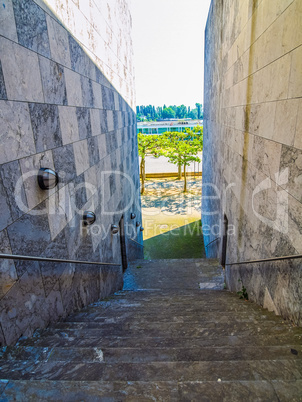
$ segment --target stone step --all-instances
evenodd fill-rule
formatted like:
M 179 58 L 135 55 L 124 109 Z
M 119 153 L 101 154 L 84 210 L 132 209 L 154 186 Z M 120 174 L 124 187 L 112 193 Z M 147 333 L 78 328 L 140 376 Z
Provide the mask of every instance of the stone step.
M 277 324 L 273 325 L 264 323 L 260 326 L 248 323 L 237 323 L 223 324 L 212 322 L 198 325 L 187 323 L 173 323 L 151 322 L 144 325 L 139 325 L 135 326 L 115 324 L 106 324 L 100 325 L 97 323 L 85 323 L 84 325 L 80 323 L 60 323 L 54 328 L 49 328 L 39 331 L 34 335 L 35 337 L 54 336 L 96 338 L 107 336 L 116 337 L 126 336 L 141 337 L 149 336 L 150 337 L 186 337 L 197 338 L 206 337 L 211 339 L 220 336 L 253 336 L 257 337 L 260 334 L 267 335 L 272 333 L 288 335 L 289 333 L 302 335 L 300 328 L 292 328 L 287 325 Z
M 63 362 L 58 361 L 48 362 L 13 361 L 5 360 L 1 360 L 0 373 L 0 379 L 5 380 L 44 380 L 77 381 L 145 381 L 149 382 L 158 381 L 217 381 L 220 379 L 224 381 L 249 381 L 270 380 L 293 381 L 302 380 L 302 360 L 298 359 L 288 359 L 284 360 L 250 360 L 240 361 L 236 360 L 218 361 L 205 361 L 189 362 L 185 361 L 169 362 L 154 362 L 105 364 L 104 361 L 91 363 Z
M 177 348 L 182 347 L 186 348 L 194 347 L 198 348 L 203 347 L 232 347 L 239 346 L 243 347 L 250 346 L 256 347 L 267 346 L 281 346 L 302 344 L 302 336 L 298 334 L 265 334 L 261 333 L 254 337 L 242 334 L 229 336 L 221 334 L 220 336 L 211 337 L 207 336 L 201 337 L 162 337 L 156 336 L 152 337 L 148 336 L 140 337 L 127 336 L 113 337 L 111 335 L 105 336 L 89 337 L 85 336 L 73 336 L 62 331 L 51 335 L 46 335 L 20 339 L 17 346 L 42 347 L 50 348 L 57 347 L 108 347 L 139 348 L 150 347 L 154 348 L 161 347 L 159 348 L 172 347 Z
M 215 316 L 209 314 L 198 317 L 192 315 L 188 316 L 179 316 L 173 317 L 165 315 L 164 317 L 158 315 L 154 316 L 147 315 L 141 316 L 131 316 L 110 318 L 106 317 L 96 317 L 93 319 L 82 321 L 72 321 L 70 318 L 68 321 L 60 322 L 51 328 L 63 329 L 68 328 L 72 329 L 76 328 L 80 329 L 85 328 L 100 328 L 105 329 L 109 327 L 113 329 L 126 328 L 134 328 L 139 327 L 143 329 L 152 328 L 161 325 L 163 329 L 177 326 L 179 328 L 183 327 L 192 328 L 200 327 L 205 328 L 213 328 L 222 326 L 235 327 L 241 326 L 258 327 L 260 325 L 264 328 L 287 328 L 290 332 L 295 331 L 302 334 L 302 329 L 292 326 L 289 322 L 285 321 L 276 320 L 272 318 L 270 319 L 266 317 L 262 318 L 251 317 L 238 315 L 234 318 L 229 314 L 227 315 L 218 312 Z
M 170 381 L 144 382 L 140 381 L 130 382 L 123 381 L 119 382 L 91 381 L 35 381 L 12 381 L 0 383 L 0 396 L 2 391 L 2 400 L 19 400 L 21 395 L 26 395 L 26 400 L 39 400 L 72 402 L 84 400 L 88 402 L 101 400 L 112 401 L 138 401 L 142 402 L 157 401 L 163 401 L 167 402 L 174 401 L 223 401 L 242 402 L 242 400 L 253 401 L 296 401 L 301 400 L 302 381 L 258 381 L 200 381 L 180 382 Z
M 169 322 L 192 323 L 199 324 L 203 322 L 215 322 L 219 323 L 242 322 L 257 323 L 262 324 L 263 322 L 280 323 L 280 320 L 276 320 L 276 316 L 273 314 L 261 314 L 261 315 L 251 312 L 244 311 L 234 316 L 234 312 L 215 312 L 214 318 L 212 312 L 206 311 L 198 315 L 190 313 L 191 314 L 171 316 L 169 313 L 162 311 L 153 316 L 145 312 L 146 313 L 137 314 L 133 317 L 131 312 L 125 312 L 117 317 L 107 316 L 102 315 L 102 312 L 87 313 L 79 313 L 68 317 L 64 322 L 67 323 L 71 322 L 76 323 L 86 323 L 93 322 L 101 324 L 106 324 L 123 323 L 127 322 L 131 324 L 138 322 L 144 323 L 149 322 L 153 319 L 164 323 Z
M 0 365 L 3 360 L 13 361 L 13 360 L 49 362 L 55 361 L 66 362 L 90 363 L 104 361 L 104 363 L 130 363 L 153 362 L 164 361 L 168 362 L 179 361 L 222 361 L 231 360 L 235 361 L 250 360 L 291 360 L 302 359 L 302 347 L 299 343 L 295 345 L 273 346 L 262 346 L 255 348 L 254 346 L 220 347 L 181 347 L 177 348 L 173 347 L 163 347 L 123 348 L 118 346 L 113 348 L 103 347 L 91 347 L 87 348 L 83 347 L 22 347 L 6 347 L 0 353 Z
M 104 302 L 100 305 L 96 307 L 92 306 L 90 310 L 85 310 L 84 312 L 90 311 L 90 313 L 94 313 L 99 312 L 102 316 L 106 316 L 120 314 L 130 311 L 134 314 L 143 314 L 147 312 L 151 315 L 154 315 L 167 313 L 175 316 L 179 315 L 196 314 L 200 314 L 204 312 L 222 313 L 223 312 L 234 312 L 238 313 L 246 311 L 259 311 L 257 312 L 266 311 L 250 303 L 246 302 L 231 303 L 220 301 L 219 300 L 215 303 L 189 303 L 181 305 L 176 303 L 168 305 L 159 300 L 157 305 L 154 303 L 145 304 L 137 301 L 129 302 L 111 302 L 113 303 Z M 162 307 L 159 309 L 159 305 Z

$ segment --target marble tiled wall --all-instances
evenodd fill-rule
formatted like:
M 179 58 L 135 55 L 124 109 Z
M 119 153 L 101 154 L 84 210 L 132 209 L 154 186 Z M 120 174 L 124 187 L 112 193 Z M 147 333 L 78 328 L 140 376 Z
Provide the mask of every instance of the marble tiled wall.
M 204 115 L 203 192 L 203 224 L 209 226 L 205 232 L 205 245 L 220 236 L 224 213 L 231 227 L 228 238 L 227 259 L 228 263 L 265 258 L 302 254 L 302 77 L 301 73 L 302 59 L 302 2 L 298 0 L 212 0 L 206 29 Z M 302 260 L 290 260 L 285 262 L 266 263 L 226 267 L 227 284 L 231 290 L 238 290 L 242 286 L 238 279 L 242 280 L 247 289 L 251 299 L 302 325 Z M 218 256 L 221 250 L 221 241 L 217 240 L 207 247 L 208 256 Z
M 77 37 L 78 24 L 75 19 L 82 6 L 93 17 L 96 4 L 92 1 L 60 1 L 61 13 L 48 1 L 18 0 L 3 0 L 0 5 L 0 232 L 0 252 L 4 253 L 117 263 L 121 263 L 120 235 L 113 236 L 110 231 L 111 224 L 118 224 L 123 214 L 126 228 L 126 236 L 142 244 L 142 233 L 135 226 L 136 220 L 141 222 L 138 163 L 135 114 L 123 92 L 124 82 L 118 87 L 112 84 L 112 75 L 106 75 L 101 67 L 107 62 L 108 54 L 94 48 L 94 58 L 87 50 L 81 36 Z M 72 311 L 122 287 L 122 268 L 118 267 L 46 263 L 0 260 L 0 343 L 12 344 L 21 336 L 30 335 L 36 329 L 65 316 Z M 40 167 L 50 167 L 59 173 L 59 186 L 49 191 L 39 190 L 36 175 Z M 117 25 L 124 34 L 123 41 L 130 41 L 130 16 L 128 12 L 121 19 L 121 13 L 115 13 L 106 19 L 107 32 L 116 32 Z M 81 217 L 84 209 L 96 212 L 96 223 L 88 229 L 83 228 Z M 125 53 L 124 47 L 108 43 L 110 51 Z M 125 74 L 124 81 L 133 92 L 133 80 Z M 135 212 L 138 219 L 131 221 L 130 212 Z M 127 1 L 118 2 L 127 8 Z M 143 250 L 138 246 L 137 257 Z M 68 10 L 68 19 L 62 10 Z M 127 55 L 130 64 L 131 49 Z M 69 25 L 74 23 L 74 33 Z

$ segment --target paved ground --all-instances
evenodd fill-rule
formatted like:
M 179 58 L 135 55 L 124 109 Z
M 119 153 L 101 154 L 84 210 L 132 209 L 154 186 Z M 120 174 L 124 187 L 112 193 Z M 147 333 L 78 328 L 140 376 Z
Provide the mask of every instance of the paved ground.
M 144 240 L 148 239 L 201 219 L 201 179 L 196 179 L 188 180 L 188 192 L 183 194 L 183 180 L 165 179 L 146 180 L 146 193 L 141 197 L 142 203 L 142 208 L 144 232 Z
M 20 340 L 18 347 L 1 349 L 0 357 L 0 401 L 8 401 L 152 401 L 301 401 L 302 389 L 302 328 L 295 328 L 278 317 L 249 302 L 239 299 L 237 295 L 223 290 L 223 272 L 215 260 L 191 260 L 141 261 L 133 263 L 126 275 L 125 289 L 106 300 L 98 302 L 68 317 L 66 321 L 37 332 L 33 338 Z
M 205 256 L 202 232 L 200 224 L 201 214 L 201 178 L 188 180 L 188 192 L 183 194 L 183 180 L 170 179 L 148 179 L 146 182 L 146 191 L 142 198 L 142 203 L 144 246 L 145 258 L 149 259 L 168 258 L 200 258 Z

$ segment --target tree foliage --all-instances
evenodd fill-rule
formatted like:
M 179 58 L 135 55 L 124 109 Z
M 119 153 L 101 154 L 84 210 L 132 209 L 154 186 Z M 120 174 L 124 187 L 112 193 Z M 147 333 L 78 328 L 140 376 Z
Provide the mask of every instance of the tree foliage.
M 163 154 L 162 149 L 162 137 L 159 135 L 150 135 L 138 134 L 138 153 L 141 158 L 140 167 L 140 172 L 142 183 L 141 190 L 141 194 L 144 194 L 145 188 L 145 161 L 146 155 L 151 155 L 157 157 Z
M 196 103 L 196 108 L 192 109 L 182 104 L 181 106 L 171 105 L 169 106 L 163 105 L 163 107 L 156 107 L 152 105 L 144 106 L 137 106 L 136 109 L 137 117 L 137 121 L 154 121 L 166 119 L 174 119 L 172 118 L 183 119 L 187 118 L 196 119 L 203 119 L 202 103 Z
M 201 161 L 198 155 L 198 153 L 202 151 L 203 147 L 203 127 L 197 126 L 192 130 L 187 128 L 185 132 L 167 132 L 163 134 L 163 153 L 168 159 L 170 163 L 176 164 L 184 169 L 184 192 L 188 191 L 187 190 L 187 186 L 186 167 L 189 166 L 191 162 L 199 162 Z
M 142 181 L 141 194 L 144 194 L 145 188 L 145 161 L 146 155 L 151 155 L 158 157 L 162 155 L 168 158 L 169 162 L 179 165 L 180 170 L 183 166 L 184 174 L 184 192 L 187 191 L 186 167 L 190 165 L 191 162 L 200 162 L 200 159 L 198 155 L 203 149 L 203 127 L 197 126 L 192 130 L 187 128 L 185 132 L 166 132 L 161 135 L 150 135 L 138 134 L 138 146 L 139 154 L 141 158 L 140 171 Z
M 170 119 L 175 118 L 175 112 L 172 107 L 167 107 L 169 108 L 164 108 L 162 112 L 162 118 L 165 119 Z

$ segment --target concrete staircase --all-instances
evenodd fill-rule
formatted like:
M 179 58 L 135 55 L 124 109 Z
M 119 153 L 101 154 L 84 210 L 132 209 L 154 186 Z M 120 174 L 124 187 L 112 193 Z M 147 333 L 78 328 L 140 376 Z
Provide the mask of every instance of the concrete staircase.
M 124 290 L 103 301 L 98 302 L 45 330 L 37 331 L 34 337 L 20 340 L 16 346 L 2 349 L 0 353 L 0 401 L 12 400 L 37 401 L 200 401 L 302 401 L 302 328 L 296 328 L 273 314 L 250 302 L 239 300 L 238 295 L 223 290 L 224 284 L 223 273 L 216 260 L 159 260 L 155 261 L 136 261 L 126 273 Z

